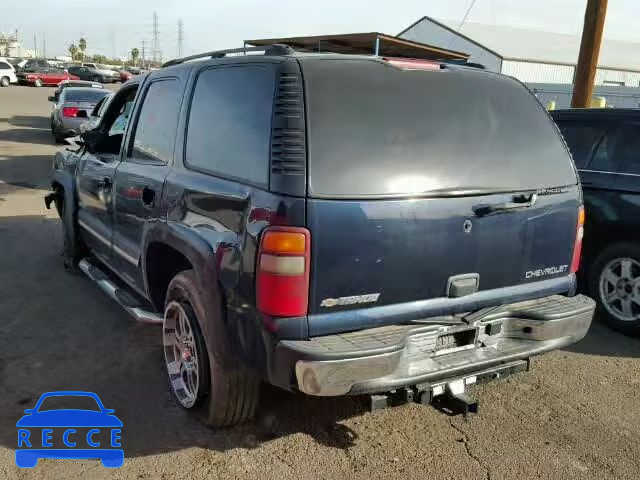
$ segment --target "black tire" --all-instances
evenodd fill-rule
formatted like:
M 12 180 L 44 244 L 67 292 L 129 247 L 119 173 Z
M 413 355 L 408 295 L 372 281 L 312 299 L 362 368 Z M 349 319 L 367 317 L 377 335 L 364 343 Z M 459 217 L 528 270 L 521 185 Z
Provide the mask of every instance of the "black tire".
M 55 202 L 58 213 L 60 217 L 62 226 L 63 246 L 62 254 L 64 267 L 69 271 L 76 272 L 78 271 L 78 265 L 80 261 L 85 255 L 86 250 L 81 240 L 76 233 L 69 231 L 65 218 L 67 214 L 64 198 L 64 192 L 60 190 L 58 193 L 59 195 Z
M 57 144 L 61 144 L 64 143 L 65 137 L 62 135 L 54 131 L 53 134 L 55 143 Z
M 181 376 L 174 374 L 169 381 L 171 390 L 180 405 L 194 412 L 210 427 L 230 427 L 254 418 L 259 398 L 260 381 L 256 375 L 224 352 L 218 351 L 208 351 L 202 332 L 201 324 L 206 321 L 211 322 L 213 315 L 222 315 L 222 312 L 207 312 L 203 301 L 204 295 L 193 270 L 186 270 L 174 276 L 168 288 L 165 301 L 165 323 L 162 328 L 166 346 L 167 339 L 171 334 L 169 322 L 178 305 L 186 315 L 194 338 L 193 346 L 196 350 L 198 376 L 196 401 L 188 408 L 183 404 L 184 398 L 176 389 L 175 378 Z M 172 347 L 165 347 L 165 362 L 169 371 L 169 361 Z M 217 332 L 223 339 L 224 332 Z
M 93 76 L 91 81 L 98 83 L 103 83 L 102 80 L 102 78 L 98 76 Z
M 36 78 L 36 80 L 34 82 L 34 86 L 38 88 L 42 87 L 43 85 L 43 83 L 41 79 L 40 78 Z
M 0 87 L 9 87 L 10 83 L 10 81 L 9 77 L 4 76 L 0 78 Z
M 617 330 L 630 335 L 640 335 L 640 305 L 632 301 L 632 314 L 639 317 L 634 320 L 624 320 L 621 316 L 621 311 L 618 316 L 616 312 L 622 305 L 621 300 L 607 302 L 604 297 L 605 293 L 614 291 L 613 282 L 604 280 L 605 270 L 613 269 L 613 273 L 621 271 L 618 286 L 623 295 L 628 295 L 636 299 L 640 297 L 640 245 L 625 243 L 619 243 L 608 246 L 598 255 L 589 268 L 588 275 L 588 288 L 590 296 L 596 300 L 598 308 L 598 314 L 612 327 Z M 635 279 L 635 284 L 626 280 L 622 270 L 617 270 L 617 265 L 626 259 L 631 259 L 631 277 Z M 606 287 L 600 284 L 604 283 Z

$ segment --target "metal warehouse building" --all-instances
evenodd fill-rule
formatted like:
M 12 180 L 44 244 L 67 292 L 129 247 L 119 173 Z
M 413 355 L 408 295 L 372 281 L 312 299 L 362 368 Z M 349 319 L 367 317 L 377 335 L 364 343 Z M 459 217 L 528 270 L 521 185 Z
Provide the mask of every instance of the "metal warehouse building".
M 486 69 L 512 76 L 527 84 L 534 90 L 541 100 L 552 99 L 557 102 L 559 109 L 569 105 L 574 74 L 580 46 L 580 33 L 575 35 L 475 23 L 465 23 L 458 33 L 454 27 L 425 16 L 400 33 L 401 38 L 470 54 L 469 61 L 483 64 Z M 599 64 L 595 79 L 596 87 L 594 95 L 605 96 L 607 105 L 640 107 L 640 43 L 605 39 L 601 48 Z

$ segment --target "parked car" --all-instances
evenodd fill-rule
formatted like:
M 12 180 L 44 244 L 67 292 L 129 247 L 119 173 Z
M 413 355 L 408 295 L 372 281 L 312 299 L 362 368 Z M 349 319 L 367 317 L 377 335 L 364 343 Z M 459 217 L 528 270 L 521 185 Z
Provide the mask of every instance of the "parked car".
M 232 425 L 254 416 L 261 380 L 285 389 L 317 396 L 371 394 L 372 407 L 387 405 L 391 395 L 468 411 L 475 406 L 464 394 L 468 386 L 529 369 L 529 357 L 569 345 L 583 337 L 590 326 L 596 302 L 583 295 L 575 295 L 583 216 L 580 185 L 568 151 L 551 118 L 523 85 L 508 77 L 455 65 L 348 55 L 298 54 L 286 46 L 217 52 L 198 62 L 176 60 L 147 75 L 130 80 L 116 93 L 97 127 L 82 134 L 83 150 L 56 153 L 52 189 L 45 203 L 55 203 L 63 221 L 66 267 L 81 269 L 138 320 L 162 323 L 166 366 L 173 392 L 181 407 L 202 413 L 210 426 Z M 124 130 L 112 128 L 130 107 L 131 119 Z
M 57 143 L 62 142 L 64 138 L 76 136 L 80 133 L 80 126 L 88 119 L 94 108 L 101 99 L 108 95 L 109 91 L 105 89 L 99 89 L 88 87 L 70 87 L 64 89 L 60 94 L 58 100 L 54 103 L 51 114 L 51 131 L 54 138 Z M 50 101 L 54 98 L 50 96 Z
M 53 102 L 57 102 L 60 94 L 65 88 L 72 87 L 82 87 L 97 88 L 101 89 L 105 87 L 100 83 L 93 82 L 81 80 L 64 80 L 58 84 L 58 87 L 54 93 L 53 97 L 49 97 L 49 101 Z
M 15 70 L 12 64 L 4 59 L 0 58 L 0 87 L 8 87 L 12 83 L 17 83 L 18 81 Z
M 81 123 L 79 129 L 81 133 L 96 127 L 99 123 L 114 94 L 111 92 L 109 92 L 97 103 L 88 118 L 85 122 Z
M 585 290 L 597 300 L 599 309 L 603 316 L 613 327 L 631 334 L 640 334 L 640 110 L 636 109 L 574 109 L 553 111 L 552 115 L 568 144 L 581 177 L 587 218 L 583 256 L 584 269 L 581 278 Z
M 120 77 L 118 72 L 100 64 L 90 63 L 83 63 L 82 66 L 90 68 L 97 71 L 100 76 L 104 79 L 104 82 L 114 82 L 119 81 Z
M 48 86 L 56 86 L 61 82 L 65 80 L 78 80 L 79 78 L 61 69 L 49 68 L 37 68 L 30 71 L 23 70 L 16 74 L 19 84 L 37 87 Z
M 109 83 L 113 81 L 111 76 L 107 75 L 102 71 L 91 67 L 85 66 L 76 66 L 72 67 L 68 67 L 68 71 L 79 78 L 86 81 L 90 81 L 96 83 Z
M 125 69 L 121 69 L 123 70 L 119 70 L 118 72 L 120 76 L 120 80 L 121 82 L 125 82 L 132 78 L 133 76 L 134 75 Z
M 32 71 L 38 69 L 42 69 L 57 68 L 51 64 L 48 60 L 44 59 L 26 59 L 18 63 L 17 71 Z

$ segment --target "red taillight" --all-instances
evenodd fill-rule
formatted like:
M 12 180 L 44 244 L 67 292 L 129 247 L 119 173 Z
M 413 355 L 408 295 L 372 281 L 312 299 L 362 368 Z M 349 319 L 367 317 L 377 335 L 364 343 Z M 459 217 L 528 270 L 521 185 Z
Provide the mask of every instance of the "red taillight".
M 579 207 L 575 241 L 571 266 L 571 273 L 576 273 L 579 269 L 583 238 L 584 234 L 585 212 L 583 206 Z
M 424 60 L 405 58 L 400 58 L 386 57 L 382 59 L 390 64 L 397 67 L 402 69 L 419 70 L 441 70 L 441 63 L 434 61 Z
M 76 117 L 77 114 L 79 109 L 76 107 L 63 107 L 62 111 L 64 117 Z
M 289 317 L 306 315 L 308 307 L 310 259 L 310 233 L 306 228 L 290 227 L 267 227 L 262 236 L 258 255 L 256 289 L 258 310 L 269 315 L 281 317 Z

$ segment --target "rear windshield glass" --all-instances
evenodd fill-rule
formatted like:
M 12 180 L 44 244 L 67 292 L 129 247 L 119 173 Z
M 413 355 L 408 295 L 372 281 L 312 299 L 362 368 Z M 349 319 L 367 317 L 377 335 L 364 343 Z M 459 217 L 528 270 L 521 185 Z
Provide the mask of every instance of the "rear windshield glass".
M 73 89 L 69 88 L 64 90 L 64 100 L 74 102 L 89 102 L 96 103 L 106 95 L 108 94 L 108 91 L 100 89 L 87 88 L 85 89 Z
M 338 197 L 390 195 L 406 195 L 440 190 L 497 189 L 508 191 L 534 189 L 575 184 L 577 178 L 568 153 L 552 121 L 527 89 L 509 78 L 470 69 L 404 70 L 372 60 L 327 60 L 307 61 L 303 63 L 309 128 L 309 192 L 311 196 Z

